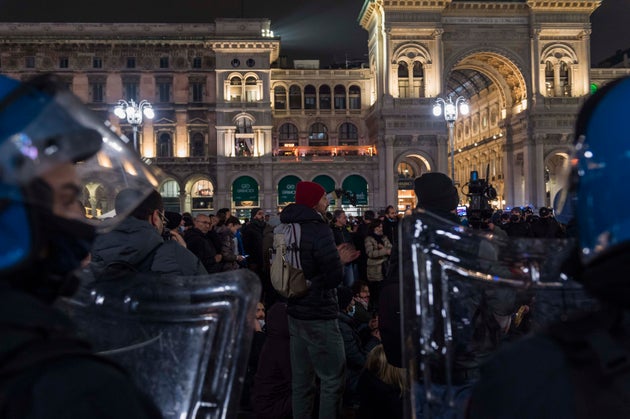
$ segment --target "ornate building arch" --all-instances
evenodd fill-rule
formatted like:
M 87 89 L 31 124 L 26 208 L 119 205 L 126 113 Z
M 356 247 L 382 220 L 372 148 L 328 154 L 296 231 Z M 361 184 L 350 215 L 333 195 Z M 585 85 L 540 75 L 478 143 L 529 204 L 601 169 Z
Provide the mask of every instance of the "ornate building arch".
M 410 149 L 405 152 L 398 155 L 394 160 L 394 168 L 397 168 L 400 163 L 406 163 L 411 165 L 416 170 L 415 175 L 419 177 L 422 173 L 437 170 L 437 166 L 432 157 L 426 150 L 420 149 Z
M 472 70 L 480 72 L 499 87 L 502 108 L 517 113 L 527 108 L 527 101 L 531 87 L 524 76 L 523 65 L 520 59 L 507 51 L 496 48 L 476 48 L 465 50 L 448 58 L 445 63 L 443 74 L 447 75 L 456 70 Z M 447 85 L 449 77 L 445 77 L 443 82 Z

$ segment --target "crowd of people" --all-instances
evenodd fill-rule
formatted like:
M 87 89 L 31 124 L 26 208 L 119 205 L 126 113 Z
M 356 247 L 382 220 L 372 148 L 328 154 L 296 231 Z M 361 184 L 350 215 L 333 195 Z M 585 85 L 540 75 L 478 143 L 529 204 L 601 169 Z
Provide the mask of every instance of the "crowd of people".
M 136 272 L 191 276 L 249 268 L 258 275 L 263 291 L 253 324 L 254 332 L 241 408 L 258 418 L 394 418 L 403 416 L 403 395 L 411 391 L 419 405 L 424 403 L 420 383 L 409 382 L 410 374 L 401 359 L 401 319 L 398 263 L 410 251 L 398 234 L 399 213 L 393 206 L 351 218 L 341 208 L 329 213 L 327 193 L 318 183 L 303 181 L 296 185 L 295 200 L 275 216 L 255 207 L 244 224 L 225 207 L 212 214 L 168 213 L 152 179 L 138 176 L 130 186 L 129 167 L 142 174 L 143 163 L 99 120 L 89 115 L 80 102 L 44 76 L 25 83 L 0 77 L 1 179 L 3 183 L 0 221 L 3 225 L 0 251 L 0 415 L 4 417 L 115 417 L 152 418 L 161 416 L 154 403 L 117 364 L 91 353 L 88 344 L 77 337 L 68 319 L 51 306 L 56 297 L 70 295 L 77 290 L 76 268 L 87 267 L 97 278 Z M 606 214 L 607 208 L 625 208 L 625 195 L 601 183 L 628 173 L 629 147 L 613 134 L 622 130 L 629 111 L 617 102 L 630 95 L 630 77 L 612 83 L 589 98 L 580 112 L 576 129 L 576 156 L 567 188 L 573 224 L 570 231 L 554 219 L 551 208 L 512 208 L 509 212 L 497 211 L 479 224 L 499 237 L 562 238 L 577 233 L 578 244 L 566 271 L 602 303 L 602 311 L 562 323 L 509 347 L 500 348 L 500 336 L 508 332 L 512 323 L 520 320 L 513 292 L 484 294 L 487 310 L 477 318 L 485 327 L 480 342 L 498 354 L 475 365 L 466 399 L 438 417 L 498 418 L 515 417 L 628 417 L 629 332 L 627 311 L 630 299 L 624 278 L 630 229 L 624 213 Z M 304 296 L 282 299 L 270 284 L 270 255 L 274 228 L 281 223 L 299 223 L 301 264 L 309 289 Z M 419 208 L 456 223 L 466 225 L 456 212 L 459 197 L 450 177 L 431 171 L 415 179 L 414 188 Z M 119 192 L 115 198 L 116 218 L 96 222 L 85 217 L 78 200 L 85 174 L 97 174 Z M 417 417 L 424 417 L 422 406 L 416 406 Z

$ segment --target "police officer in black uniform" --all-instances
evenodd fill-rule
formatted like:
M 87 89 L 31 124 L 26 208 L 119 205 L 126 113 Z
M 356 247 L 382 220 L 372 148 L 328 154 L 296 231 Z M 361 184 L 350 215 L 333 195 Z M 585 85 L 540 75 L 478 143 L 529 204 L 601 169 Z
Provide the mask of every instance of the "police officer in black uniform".
M 117 191 L 123 186 L 139 189 L 138 199 L 145 199 L 156 181 L 131 148 L 85 108 L 77 98 L 59 86 L 49 76 L 41 76 L 24 84 L 0 75 L 0 418 L 153 418 L 162 416 L 154 403 L 133 384 L 125 371 L 112 362 L 93 354 L 88 344 L 77 337 L 72 322 L 52 305 L 59 296 L 72 294 L 79 283 L 72 271 L 87 261 L 92 240 L 98 231 L 113 227 L 114 222 L 123 218 L 138 202 L 130 202 L 128 208 L 121 208 L 120 216 L 100 222 L 86 217 L 79 198 L 87 182 L 98 182 L 108 191 Z

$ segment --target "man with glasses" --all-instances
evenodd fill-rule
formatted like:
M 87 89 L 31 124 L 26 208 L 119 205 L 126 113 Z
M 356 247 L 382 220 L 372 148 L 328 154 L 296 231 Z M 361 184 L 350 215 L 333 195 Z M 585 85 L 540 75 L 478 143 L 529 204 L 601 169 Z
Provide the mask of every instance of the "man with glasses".
M 211 220 L 209 216 L 204 214 L 198 214 L 194 220 L 194 227 L 185 232 L 184 237 L 189 250 L 196 255 L 209 273 L 220 272 L 222 256 L 216 249 L 208 238 L 208 234 L 212 226 Z
M 183 275 L 200 275 L 208 273 L 196 255 L 173 240 L 165 241 L 162 235 L 165 227 L 164 209 L 161 195 L 154 189 L 131 213 L 131 214 L 111 231 L 98 237 L 95 241 L 92 250 L 92 270 L 97 276 L 104 275 L 109 271 L 108 267 L 124 265 L 138 272 L 153 272 L 162 274 Z M 118 194 L 115 201 L 116 210 L 132 200 L 137 200 L 137 191 L 132 189 L 125 189 Z

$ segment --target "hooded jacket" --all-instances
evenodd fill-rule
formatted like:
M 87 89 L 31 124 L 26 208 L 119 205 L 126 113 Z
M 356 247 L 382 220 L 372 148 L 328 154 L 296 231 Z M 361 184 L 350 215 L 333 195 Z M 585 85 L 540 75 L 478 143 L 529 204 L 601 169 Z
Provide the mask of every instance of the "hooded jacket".
M 186 276 L 207 274 L 206 270 L 194 254 L 174 241 L 164 241 L 156 229 L 148 222 L 133 217 L 129 217 L 124 220 L 113 230 L 96 238 L 92 248 L 92 262 L 95 269 L 106 266 L 110 262 L 119 261 L 126 262 L 133 266 L 140 272 L 150 272 Z

